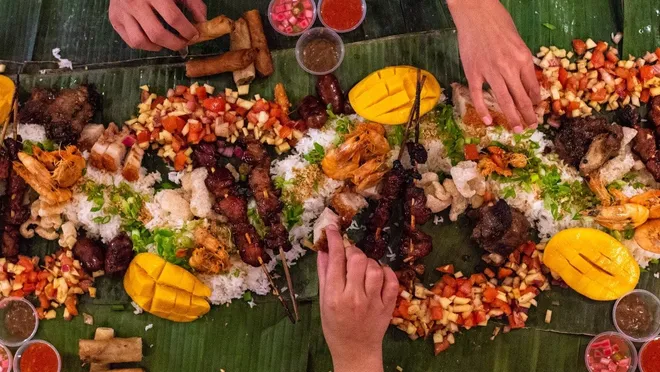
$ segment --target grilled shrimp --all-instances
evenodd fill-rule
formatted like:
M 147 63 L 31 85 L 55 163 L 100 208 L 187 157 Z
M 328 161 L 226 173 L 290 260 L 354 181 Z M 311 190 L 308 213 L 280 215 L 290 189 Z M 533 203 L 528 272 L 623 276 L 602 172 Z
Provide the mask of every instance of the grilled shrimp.
M 649 209 L 639 204 L 627 203 L 626 204 L 614 206 L 610 206 L 601 208 L 595 218 L 596 222 L 605 227 L 610 229 L 622 231 L 628 228 L 636 228 L 646 222 L 649 217 Z
M 635 230 L 634 239 L 643 249 L 656 253 L 660 253 L 660 219 L 648 221 L 639 227 Z
M 638 195 L 633 196 L 629 201 L 632 203 L 643 205 L 649 209 L 649 219 L 656 219 L 660 218 L 660 190 L 650 190 Z

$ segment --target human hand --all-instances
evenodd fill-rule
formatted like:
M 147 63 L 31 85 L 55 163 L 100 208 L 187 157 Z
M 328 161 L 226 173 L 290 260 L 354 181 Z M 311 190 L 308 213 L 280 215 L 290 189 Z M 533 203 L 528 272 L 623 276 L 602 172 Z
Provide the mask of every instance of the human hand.
M 540 89 L 536 76 L 531 52 L 520 37 L 511 16 L 498 0 L 448 0 L 449 8 L 457 28 L 460 55 L 469 85 L 471 96 L 475 109 L 486 125 L 491 125 L 493 121 L 484 102 L 482 88 L 484 83 L 489 83 L 502 110 L 514 132 L 522 132 L 525 126 L 535 128 L 537 124 L 537 117 L 533 106 L 541 102 Z
M 382 352 L 382 341 L 392 316 L 398 291 L 398 283 L 395 273 L 388 267 L 381 267 L 375 260 L 367 258 L 365 254 L 354 246 L 344 247 L 341 235 L 333 225 L 325 229 L 328 242 L 328 252 L 319 252 L 317 258 L 320 292 L 320 305 L 323 333 L 332 355 L 335 372 L 376 372 L 383 371 Z
M 198 36 L 198 31 L 177 6 L 174 0 L 110 0 L 109 11 L 109 19 L 114 29 L 131 48 L 153 51 L 158 51 L 163 47 L 172 50 L 180 50 L 187 46 L 188 42 Z M 207 10 L 204 0 L 180 0 L 183 5 L 191 11 L 196 22 L 205 22 Z M 179 35 L 169 32 L 161 23 L 157 14 L 177 31 Z

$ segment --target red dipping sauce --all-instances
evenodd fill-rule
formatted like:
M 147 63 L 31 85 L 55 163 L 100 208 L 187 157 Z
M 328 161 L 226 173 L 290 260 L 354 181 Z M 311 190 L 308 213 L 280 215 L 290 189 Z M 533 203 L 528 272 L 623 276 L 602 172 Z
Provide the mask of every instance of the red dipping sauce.
M 323 23 L 328 27 L 338 32 L 344 32 L 349 31 L 357 27 L 362 21 L 366 10 L 363 4 L 362 0 L 322 0 L 320 7 L 320 15 Z
M 640 355 L 640 367 L 643 372 L 649 372 L 660 371 L 660 338 L 657 338 L 644 345 Z
M 27 347 L 22 353 L 20 357 L 20 372 L 59 372 L 59 363 L 58 356 L 51 346 L 42 342 L 34 342 Z

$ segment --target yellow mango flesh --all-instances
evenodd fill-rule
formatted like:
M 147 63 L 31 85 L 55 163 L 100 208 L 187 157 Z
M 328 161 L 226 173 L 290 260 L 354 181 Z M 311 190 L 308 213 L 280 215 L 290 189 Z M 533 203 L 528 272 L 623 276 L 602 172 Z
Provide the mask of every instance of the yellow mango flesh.
M 14 82 L 6 76 L 0 74 L 0 126 L 5 124 L 4 123 L 8 117 L 12 107 L 13 99 L 15 88 Z
M 145 310 L 157 316 L 177 322 L 190 322 L 209 312 L 210 306 L 206 298 L 211 295 L 211 290 L 188 271 L 180 267 L 167 262 L 159 256 L 151 253 L 141 253 L 136 256 L 131 263 L 124 277 L 124 288 L 131 298 Z
M 349 100 L 356 113 L 368 120 L 382 124 L 397 125 L 406 123 L 410 114 L 415 97 L 417 77 L 417 68 L 410 66 L 394 66 L 379 70 L 367 76 L 349 92 Z M 442 89 L 433 75 L 427 71 L 422 70 L 422 74 L 426 77 L 421 93 L 420 114 L 423 115 L 430 111 L 438 102 L 442 93 Z
M 543 257 L 544 264 L 559 275 L 566 284 L 579 293 L 593 300 L 607 301 L 616 299 L 635 288 L 639 280 L 640 272 L 638 264 L 625 246 L 613 237 L 599 230 L 586 228 L 574 228 L 562 231 L 555 235 L 546 246 Z

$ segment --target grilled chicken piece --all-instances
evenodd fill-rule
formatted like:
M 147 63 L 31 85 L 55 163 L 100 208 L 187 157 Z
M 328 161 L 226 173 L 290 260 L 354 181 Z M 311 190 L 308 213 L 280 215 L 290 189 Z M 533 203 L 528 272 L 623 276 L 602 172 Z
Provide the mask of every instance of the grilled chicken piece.
M 598 169 L 613 157 L 617 155 L 621 147 L 621 141 L 623 138 L 623 131 L 621 126 L 616 125 L 612 125 L 609 132 L 597 135 L 589 146 L 588 151 L 582 159 L 579 166 L 580 173 L 585 176 L 590 174 Z
M 126 157 L 122 171 L 122 175 L 126 180 L 130 182 L 136 182 L 139 178 L 139 172 L 141 167 L 141 163 L 144 155 L 144 151 L 136 142 L 131 148 Z

